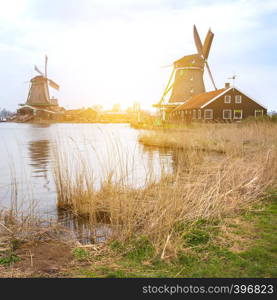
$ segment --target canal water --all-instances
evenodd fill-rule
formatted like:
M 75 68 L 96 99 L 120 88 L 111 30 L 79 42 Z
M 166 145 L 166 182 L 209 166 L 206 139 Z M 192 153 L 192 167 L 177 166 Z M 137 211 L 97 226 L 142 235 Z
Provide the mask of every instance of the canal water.
M 12 207 L 20 213 L 33 213 L 40 218 L 48 220 L 57 220 L 62 223 L 73 228 L 83 226 L 81 221 L 70 214 L 58 210 L 56 188 L 53 173 L 57 153 L 64 154 L 70 163 L 70 167 L 77 170 L 71 174 L 78 174 L 78 166 L 81 157 L 83 161 L 93 173 L 93 183 L 96 190 L 100 187 L 101 183 L 108 174 L 113 174 L 113 180 L 124 179 L 124 183 L 135 188 L 142 187 L 149 179 L 158 181 L 162 173 L 172 173 L 173 165 L 173 157 L 170 151 L 161 150 L 145 147 L 139 143 L 138 138 L 140 131 L 132 128 L 127 124 L 35 124 L 13 123 L 0 123 L 0 209 L 8 209 Z

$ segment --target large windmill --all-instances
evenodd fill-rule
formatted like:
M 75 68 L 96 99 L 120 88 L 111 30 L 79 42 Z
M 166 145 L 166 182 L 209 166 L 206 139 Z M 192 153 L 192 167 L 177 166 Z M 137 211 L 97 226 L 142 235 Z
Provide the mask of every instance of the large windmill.
M 36 76 L 30 80 L 30 87 L 26 103 L 25 105 L 31 106 L 34 107 L 47 107 L 56 106 L 58 105 L 57 100 L 58 99 L 50 98 L 49 87 L 50 86 L 55 89 L 59 91 L 59 85 L 52 80 L 47 77 L 47 65 L 48 59 L 46 55 L 45 57 L 45 71 L 44 73 L 39 70 L 37 66 L 35 66 L 35 71 L 39 73 L 41 75 Z
M 195 54 L 185 56 L 173 63 L 173 69 L 170 78 L 159 103 L 153 106 L 161 110 L 164 120 L 166 111 L 170 111 L 177 106 L 187 101 L 192 96 L 205 92 L 205 87 L 203 78 L 204 68 L 206 68 L 215 90 L 217 89 L 208 64 L 208 58 L 214 35 L 210 29 L 207 34 L 204 43 L 202 43 L 195 25 L 194 24 L 193 31 L 195 44 L 198 52 Z M 169 93 L 171 95 L 167 101 Z

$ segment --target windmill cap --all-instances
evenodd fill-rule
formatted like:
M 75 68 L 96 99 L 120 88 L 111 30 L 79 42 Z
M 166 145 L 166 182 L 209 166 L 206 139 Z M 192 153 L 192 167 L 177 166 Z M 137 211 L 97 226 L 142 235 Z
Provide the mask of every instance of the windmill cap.
M 48 81 L 47 80 L 44 76 L 39 75 L 34 77 L 31 79 L 31 82 Z

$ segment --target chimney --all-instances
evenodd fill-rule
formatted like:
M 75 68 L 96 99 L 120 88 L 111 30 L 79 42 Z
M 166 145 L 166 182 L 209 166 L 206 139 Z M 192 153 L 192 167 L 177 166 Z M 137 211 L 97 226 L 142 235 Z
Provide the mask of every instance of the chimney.
M 226 83 L 225 84 L 225 89 L 226 89 L 230 88 L 230 83 L 228 82 Z

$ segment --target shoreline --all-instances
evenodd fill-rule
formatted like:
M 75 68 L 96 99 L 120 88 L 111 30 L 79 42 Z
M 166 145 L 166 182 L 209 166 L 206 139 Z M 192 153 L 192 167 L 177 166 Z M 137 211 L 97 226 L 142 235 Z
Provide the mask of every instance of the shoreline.
M 186 251 L 178 254 L 177 258 L 170 257 L 163 259 L 154 253 L 148 240 L 141 236 L 127 242 L 112 240 L 104 243 L 83 245 L 72 239 L 65 240 L 58 236 L 55 226 L 43 229 L 34 227 L 29 229 L 36 233 L 31 237 L 22 240 L 7 230 L 12 230 L 7 223 L 6 235 L 1 234 L 0 265 L 0 278 L 103 278 L 158 277 L 167 278 L 178 277 L 182 278 L 189 277 L 219 277 L 250 278 L 254 277 L 269 278 L 276 278 L 276 259 L 275 244 L 277 240 L 275 229 L 277 225 L 277 193 L 272 191 L 250 207 L 233 216 L 227 216 L 223 219 L 202 223 L 201 227 L 192 227 L 189 232 L 184 231 L 185 235 L 185 240 L 188 244 Z
M 23 122 L 11 121 L 1 122 L 4 123 L 11 123 L 28 124 L 54 124 L 58 123 L 73 124 L 130 124 L 130 122 L 126 121 L 118 121 L 114 122 L 106 121 L 86 121 L 88 122 L 80 121 L 55 121 L 47 120 L 43 120 L 41 121 L 37 121 Z

